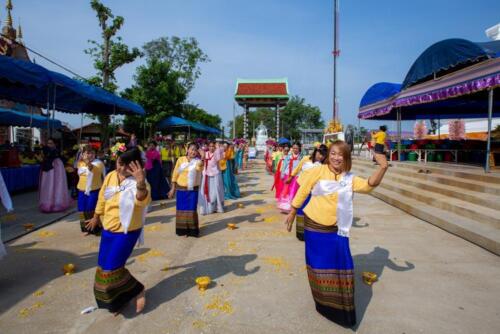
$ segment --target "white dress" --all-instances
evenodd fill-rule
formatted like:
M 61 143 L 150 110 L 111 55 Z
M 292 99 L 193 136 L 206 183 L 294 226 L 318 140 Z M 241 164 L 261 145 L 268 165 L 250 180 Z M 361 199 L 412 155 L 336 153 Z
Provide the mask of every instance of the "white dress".
M 2 174 L 0 172 L 0 198 L 3 205 L 7 211 L 8 212 L 12 211 L 13 209 L 12 202 L 11 198 L 4 181 Z M 6 255 L 6 251 L 1 237 L 1 224 L 0 227 L 0 259 L 4 257 Z

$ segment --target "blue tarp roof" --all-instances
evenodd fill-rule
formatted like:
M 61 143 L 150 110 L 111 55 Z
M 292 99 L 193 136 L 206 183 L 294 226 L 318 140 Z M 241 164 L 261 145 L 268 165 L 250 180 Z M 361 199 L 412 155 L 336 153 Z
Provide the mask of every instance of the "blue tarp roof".
M 360 104 L 360 108 L 389 98 L 400 92 L 402 86 L 401 84 L 384 82 L 380 82 L 373 85 L 368 89 L 361 100 Z
M 15 110 L 9 109 L 0 108 L 0 125 L 6 126 L 10 126 L 31 127 L 44 128 L 48 126 L 47 122 L 49 122 L 51 128 L 58 129 L 62 127 L 61 121 L 57 120 L 48 119 L 40 115 L 33 115 Z
M 278 142 L 279 145 L 286 144 L 290 144 L 290 140 L 286 138 L 283 137 L 279 139 Z
M 462 39 L 447 39 L 436 43 L 427 48 L 415 61 L 408 72 L 403 82 L 403 89 L 426 80 L 432 77 L 435 73 L 437 74 L 464 67 L 473 63 L 485 60 L 491 58 L 498 58 L 500 55 L 500 41 L 496 41 L 481 43 L 477 43 Z
M 40 107 L 47 107 L 47 102 L 50 101 L 50 107 L 60 111 L 74 113 L 105 114 L 135 114 L 144 115 L 145 111 L 141 106 L 117 96 L 100 88 L 70 78 L 62 74 L 48 70 L 42 66 L 29 62 L 5 56 L 0 56 L 0 97 L 9 100 Z
M 199 123 L 187 120 L 179 117 L 174 116 L 170 116 L 163 120 L 158 123 L 158 129 L 175 128 L 189 128 L 195 131 L 214 134 L 218 135 L 221 131 L 217 129 L 203 125 Z

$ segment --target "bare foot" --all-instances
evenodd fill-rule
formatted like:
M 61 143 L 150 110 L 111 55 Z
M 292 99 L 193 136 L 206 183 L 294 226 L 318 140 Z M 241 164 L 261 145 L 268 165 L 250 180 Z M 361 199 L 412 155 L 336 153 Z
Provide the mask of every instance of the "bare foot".
M 144 309 L 146 304 L 145 291 L 143 290 L 136 298 L 136 313 L 141 313 Z

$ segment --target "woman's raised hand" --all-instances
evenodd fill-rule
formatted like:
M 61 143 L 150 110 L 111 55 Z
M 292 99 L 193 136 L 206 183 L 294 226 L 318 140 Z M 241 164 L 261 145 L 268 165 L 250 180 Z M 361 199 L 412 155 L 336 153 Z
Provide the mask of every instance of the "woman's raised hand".
M 145 182 L 145 174 L 144 170 L 141 165 L 138 161 L 134 161 L 129 164 L 129 168 L 132 175 L 135 178 L 136 182 L 140 184 Z

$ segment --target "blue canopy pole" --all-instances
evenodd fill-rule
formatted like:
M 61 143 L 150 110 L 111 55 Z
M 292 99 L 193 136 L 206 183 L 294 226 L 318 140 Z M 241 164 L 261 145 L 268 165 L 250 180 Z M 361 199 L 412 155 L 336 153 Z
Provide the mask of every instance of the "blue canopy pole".
M 398 161 L 401 161 L 401 108 L 398 108 L 397 113 L 397 136 L 398 140 L 397 144 L 397 148 L 398 154 L 397 152 L 398 157 Z M 390 159 L 392 158 L 391 156 Z
M 81 113 L 81 121 L 80 125 L 81 125 L 79 133 L 78 145 L 80 146 L 81 145 L 82 133 L 83 124 L 84 118 L 84 113 Z
M 56 108 L 56 103 L 57 89 L 57 85 L 54 85 L 53 96 L 53 111 L 52 116 L 53 120 L 55 119 L 54 116 L 55 116 Z M 50 137 L 54 136 L 53 135 L 53 126 L 51 126 L 50 129 Z
M 46 141 L 49 139 L 50 135 L 50 86 L 48 86 L 47 89 L 47 110 L 46 108 L 47 114 L 47 136 Z
M 490 164 L 491 144 L 491 129 L 492 125 L 493 103 L 493 95 L 494 91 L 493 88 L 490 88 L 488 94 L 488 129 L 487 146 L 486 155 L 485 172 L 488 173 L 490 172 Z

